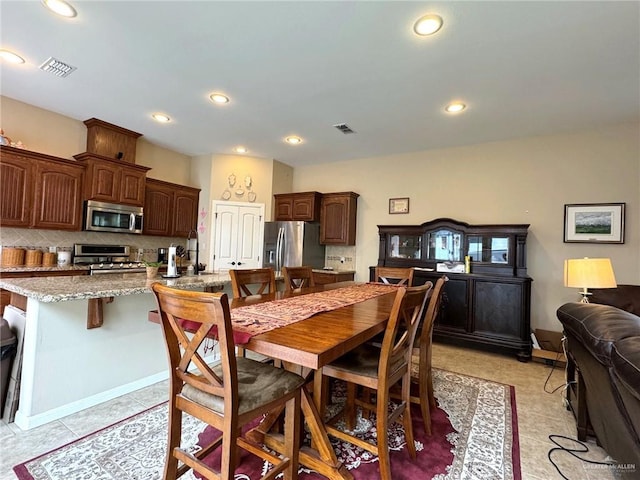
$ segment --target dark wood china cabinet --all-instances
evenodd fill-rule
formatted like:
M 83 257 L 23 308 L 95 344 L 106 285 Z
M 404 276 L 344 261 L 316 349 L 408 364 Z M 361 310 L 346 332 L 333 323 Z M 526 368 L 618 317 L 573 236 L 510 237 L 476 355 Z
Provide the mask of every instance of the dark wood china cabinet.
M 528 360 L 531 356 L 530 323 L 531 279 L 527 274 L 526 257 L 526 241 L 529 224 L 515 224 L 471 225 L 454 219 L 440 218 L 418 225 L 405 226 L 397 225 L 379 226 L 379 266 L 415 267 L 414 284 L 419 285 L 429 281 L 434 282 L 445 273 L 449 279 L 444 288 L 442 304 L 434 327 L 433 340 L 516 355 L 521 360 Z M 470 271 L 465 272 L 465 257 L 469 257 Z M 374 267 L 370 267 L 370 277 L 373 281 Z

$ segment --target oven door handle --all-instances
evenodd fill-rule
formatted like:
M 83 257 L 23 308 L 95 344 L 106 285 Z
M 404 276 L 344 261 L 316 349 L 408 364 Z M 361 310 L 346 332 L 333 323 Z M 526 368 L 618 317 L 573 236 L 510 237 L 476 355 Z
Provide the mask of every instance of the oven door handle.
M 134 213 L 130 213 L 129 230 L 131 231 L 135 230 L 135 215 Z

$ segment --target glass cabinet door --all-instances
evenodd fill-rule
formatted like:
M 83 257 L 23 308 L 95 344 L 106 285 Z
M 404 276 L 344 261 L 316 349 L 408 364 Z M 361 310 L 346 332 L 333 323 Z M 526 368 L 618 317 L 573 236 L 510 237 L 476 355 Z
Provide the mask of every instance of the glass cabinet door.
M 421 259 L 421 243 L 422 239 L 421 236 L 415 235 L 399 235 L 390 235 L 388 245 L 389 250 L 387 253 L 388 258 L 405 259 Z
M 509 241 L 509 237 L 486 237 L 475 235 L 468 236 L 468 254 L 474 262 L 482 262 L 500 264 L 508 264 L 510 260 Z
M 427 257 L 429 260 L 448 261 L 461 261 L 463 256 L 462 252 L 463 238 L 462 233 L 447 229 L 442 229 L 428 233 L 428 253 Z

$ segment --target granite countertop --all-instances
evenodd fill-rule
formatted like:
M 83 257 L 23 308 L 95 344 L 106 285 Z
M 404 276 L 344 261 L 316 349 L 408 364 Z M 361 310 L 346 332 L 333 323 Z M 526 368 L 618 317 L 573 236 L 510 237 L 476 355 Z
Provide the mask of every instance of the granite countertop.
M 77 271 L 89 271 L 89 265 L 78 265 L 56 266 L 58 265 L 50 266 L 22 266 L 16 266 L 8 267 L 6 266 L 0 267 L 0 275 L 4 273 L 11 273 L 34 272 L 54 272 Z
M 146 273 L 111 274 L 88 276 L 68 276 L 21 278 L 17 279 L 0 279 L 0 288 L 46 303 L 59 302 L 73 300 L 121 296 L 151 293 L 150 287 L 152 283 L 157 282 L 183 289 L 200 289 L 206 287 L 223 287 L 231 282 L 227 273 L 184 276 L 174 279 L 165 279 L 158 276 L 153 279 L 146 279 Z
M 338 275 L 339 274 L 353 274 L 357 273 L 353 270 L 339 270 L 313 269 L 312 271 L 317 273 L 332 274 Z

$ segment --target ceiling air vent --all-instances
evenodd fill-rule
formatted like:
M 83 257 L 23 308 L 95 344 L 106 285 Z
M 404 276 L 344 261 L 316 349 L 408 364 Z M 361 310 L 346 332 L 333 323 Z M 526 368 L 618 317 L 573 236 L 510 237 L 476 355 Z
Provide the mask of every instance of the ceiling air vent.
M 351 134 L 356 133 L 345 123 L 342 123 L 338 124 L 332 125 L 340 131 L 345 134 Z
M 57 59 L 53 57 L 49 57 L 39 68 L 42 70 L 63 78 L 69 76 L 76 68 Z

